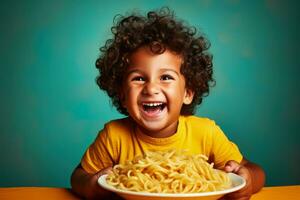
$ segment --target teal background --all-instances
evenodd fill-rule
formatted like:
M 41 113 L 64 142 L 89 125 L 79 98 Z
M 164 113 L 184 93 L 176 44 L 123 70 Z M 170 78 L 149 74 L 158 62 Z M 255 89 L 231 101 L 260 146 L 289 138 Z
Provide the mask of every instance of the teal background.
M 244 155 L 249 159 L 259 164 L 265 169 L 267 176 L 267 185 L 281 185 L 300 184 L 299 163 L 300 165 L 299 90 L 300 81 L 299 76 L 299 3 L 290 1 L 268 0 L 264 1 L 214 0 L 190 1 L 78 1 L 31 1 L 2 1 L 0 8 L 1 32 L 0 42 L 1 70 L 0 75 L 1 99 L 0 156 L 1 160 L 0 171 L 0 186 L 43 186 L 70 187 L 69 178 L 72 171 L 79 162 L 82 155 L 105 122 L 122 116 L 112 107 L 107 96 L 94 84 L 97 73 L 94 63 L 99 53 L 98 49 L 111 36 L 110 29 L 114 15 L 136 10 L 146 11 L 167 5 L 174 9 L 178 17 L 197 27 L 206 34 L 212 44 L 211 51 L 214 56 L 214 74 L 217 84 L 197 111 L 197 115 L 212 118 L 219 124 L 230 139 L 237 143 Z

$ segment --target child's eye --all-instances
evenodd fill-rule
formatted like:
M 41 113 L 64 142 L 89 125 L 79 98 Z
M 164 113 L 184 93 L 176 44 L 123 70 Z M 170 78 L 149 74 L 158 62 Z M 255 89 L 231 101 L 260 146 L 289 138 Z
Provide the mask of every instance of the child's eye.
M 144 78 L 140 76 L 135 76 L 137 77 L 133 77 L 132 80 L 133 81 L 144 81 Z
M 174 80 L 174 78 L 170 75 L 162 75 L 161 78 L 161 80 Z

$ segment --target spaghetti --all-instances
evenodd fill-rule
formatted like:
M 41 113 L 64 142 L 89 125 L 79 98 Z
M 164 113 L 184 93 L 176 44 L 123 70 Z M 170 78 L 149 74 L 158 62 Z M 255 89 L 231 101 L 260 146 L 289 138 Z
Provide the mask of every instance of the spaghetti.
M 128 161 L 124 164 L 114 165 L 112 173 L 109 174 L 106 179 L 107 183 L 119 189 L 139 192 L 162 193 L 193 193 L 214 191 L 223 190 L 231 187 L 231 181 L 225 172 L 213 168 L 213 163 L 211 164 L 207 163 L 208 158 L 203 155 L 186 155 L 182 153 L 178 153 L 175 149 L 171 151 L 163 152 L 146 152 L 144 156 L 137 157 L 132 161 Z

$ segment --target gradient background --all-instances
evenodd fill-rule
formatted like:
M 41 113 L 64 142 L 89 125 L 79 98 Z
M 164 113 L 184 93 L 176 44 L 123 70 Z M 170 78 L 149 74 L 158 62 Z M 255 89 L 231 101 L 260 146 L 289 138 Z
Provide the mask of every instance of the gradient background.
M 99 53 L 98 49 L 111 36 L 110 29 L 114 15 L 136 10 L 146 11 L 167 5 L 174 9 L 178 17 L 197 27 L 206 34 L 212 44 L 211 51 L 214 56 L 214 74 L 217 84 L 197 111 L 197 115 L 212 118 L 219 124 L 230 139 L 237 143 L 244 155 L 249 159 L 259 164 L 265 169 L 267 176 L 267 185 L 281 185 L 300 184 L 299 166 L 300 162 L 300 134 L 299 56 L 299 4 L 288 1 L 271 0 L 251 1 L 227 0 L 177 1 L 83 1 L 33 1 L 2 2 L 0 8 L 1 31 L 0 44 L 1 67 L 0 80 L 1 93 L 0 166 L 0 186 L 43 186 L 70 187 L 69 178 L 72 171 L 79 162 L 82 155 L 105 122 L 122 116 L 112 107 L 107 96 L 94 84 L 97 73 L 94 63 Z

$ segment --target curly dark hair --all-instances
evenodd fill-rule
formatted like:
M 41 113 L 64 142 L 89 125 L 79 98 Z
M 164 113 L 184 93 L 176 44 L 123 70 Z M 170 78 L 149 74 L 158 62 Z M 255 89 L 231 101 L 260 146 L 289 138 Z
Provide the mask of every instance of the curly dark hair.
M 119 95 L 120 87 L 122 84 L 124 72 L 129 63 L 129 55 L 142 46 L 149 46 L 152 52 L 156 54 L 161 54 L 167 49 L 183 57 L 183 63 L 180 69 L 185 78 L 186 83 L 186 87 L 194 92 L 194 97 L 192 103 L 188 105 L 183 105 L 181 112 L 182 115 L 189 115 L 193 114 L 197 105 L 201 104 L 203 97 L 208 95 L 210 87 L 214 85 L 215 81 L 212 76 L 213 72 L 212 55 L 207 51 L 210 46 L 209 41 L 201 34 L 197 34 L 197 29 L 187 25 L 182 21 L 175 18 L 174 13 L 169 8 L 165 7 L 157 11 L 149 11 L 145 17 L 139 14 L 133 13 L 128 16 L 117 15 L 114 19 L 114 26 L 110 29 L 115 38 L 107 40 L 104 46 L 100 48 L 101 54 L 95 63 L 100 73 L 96 80 L 99 87 L 107 92 L 108 95 L 119 112 L 127 116 L 128 113 L 121 103 Z

